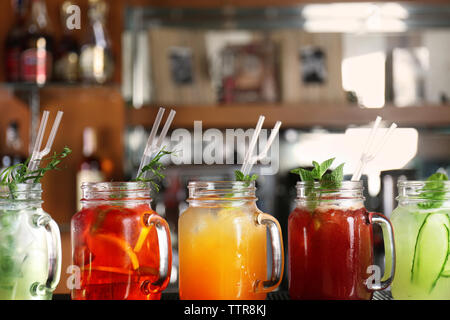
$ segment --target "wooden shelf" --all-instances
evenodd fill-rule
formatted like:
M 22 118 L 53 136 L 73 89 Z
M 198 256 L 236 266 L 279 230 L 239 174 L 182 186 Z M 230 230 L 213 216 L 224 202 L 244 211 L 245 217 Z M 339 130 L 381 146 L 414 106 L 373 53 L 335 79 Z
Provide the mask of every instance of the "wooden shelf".
M 172 107 L 178 112 L 171 127 L 180 128 L 193 128 L 193 121 L 201 120 L 204 128 L 250 128 L 255 126 L 259 115 L 266 116 L 265 127 L 272 127 L 277 120 L 283 121 L 283 128 L 310 128 L 316 126 L 320 126 L 328 128 L 344 128 L 350 125 L 362 125 L 373 121 L 379 114 L 385 121 L 395 122 L 400 126 L 410 126 L 423 128 L 430 127 L 450 127 L 450 106 L 414 106 L 401 108 L 389 106 L 379 109 L 363 109 L 356 106 L 335 106 L 319 104 L 303 105 L 234 105 L 212 106 L 184 106 Z M 127 125 L 141 125 L 151 128 L 158 109 L 157 106 L 149 106 L 139 109 L 127 109 Z
M 324 3 L 333 3 L 338 2 L 342 3 L 365 2 L 362 0 L 338 0 L 340 1 L 332 0 L 212 0 L 188 0 L 190 1 L 182 0 L 122 0 L 131 6 L 146 6 L 144 5 L 159 7 L 192 7 L 203 8 L 220 7 L 233 6 L 237 7 L 264 6 L 287 6 Z M 447 4 L 449 0 L 397 0 L 396 2 L 406 3 Z M 389 0 L 372 1 L 376 3 L 393 2 Z

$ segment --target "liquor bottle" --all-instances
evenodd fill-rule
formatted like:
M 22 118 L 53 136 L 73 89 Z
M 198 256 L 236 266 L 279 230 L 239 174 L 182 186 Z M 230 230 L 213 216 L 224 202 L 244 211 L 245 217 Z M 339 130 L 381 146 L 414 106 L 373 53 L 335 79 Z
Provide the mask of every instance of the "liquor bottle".
M 81 207 L 80 202 L 82 193 L 81 190 L 81 184 L 84 182 L 100 182 L 105 181 L 106 176 L 102 169 L 101 161 L 97 154 L 97 133 L 95 129 L 91 127 L 86 127 L 83 131 L 83 158 L 79 166 L 76 179 L 77 181 L 77 206 L 80 211 Z
M 106 28 L 106 18 L 108 11 L 108 6 L 106 2 L 102 0 L 89 0 L 89 7 L 88 11 L 89 25 L 87 33 L 85 35 L 85 40 L 81 48 L 80 61 L 80 76 L 84 82 L 103 84 L 109 81 L 113 75 L 114 67 L 114 63 L 108 35 Z
M 5 148 L 4 153 L 1 158 L 1 164 L 2 170 L 7 167 L 23 162 L 25 162 L 26 158 L 21 151 L 22 145 L 22 141 L 20 137 L 19 130 L 19 126 L 17 122 L 13 121 L 7 126 L 5 138 Z
M 62 22 L 63 33 L 62 37 L 56 47 L 55 52 L 55 77 L 57 81 L 76 82 L 78 79 L 79 48 L 78 42 L 74 36 L 73 31 L 68 29 L 67 22 L 70 14 L 67 10 L 73 3 L 70 1 L 64 1 L 62 5 L 60 14 Z
M 23 46 L 24 37 L 25 33 L 25 20 L 26 4 L 25 0 L 12 0 L 12 6 L 14 13 L 14 22 L 6 37 L 5 44 L 5 68 L 6 80 L 10 82 L 16 82 L 20 81 L 20 57 Z
M 21 77 L 23 81 L 43 85 L 51 79 L 53 55 L 52 57 L 53 43 L 53 38 L 48 17 L 46 3 L 42 0 L 31 0 L 31 12 L 26 27 L 26 32 L 23 51 L 21 55 Z

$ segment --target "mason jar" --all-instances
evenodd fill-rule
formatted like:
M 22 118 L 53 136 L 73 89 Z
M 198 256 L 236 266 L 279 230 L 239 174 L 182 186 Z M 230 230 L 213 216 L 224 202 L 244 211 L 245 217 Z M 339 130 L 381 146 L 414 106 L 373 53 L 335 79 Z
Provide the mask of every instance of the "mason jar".
M 340 299 L 356 299 L 367 300 L 372 298 L 373 291 L 387 288 L 391 282 L 394 274 L 394 267 L 386 266 L 385 276 L 381 278 L 380 268 L 374 264 L 372 224 L 377 224 L 381 226 L 387 254 L 394 255 L 394 245 L 393 234 L 390 222 L 381 214 L 368 212 L 364 206 L 363 187 L 362 182 L 344 181 L 338 189 L 324 189 L 317 183 L 297 182 L 297 192 L 296 207 L 288 219 L 289 291 L 291 299 Z
M 5 186 L 0 187 L 0 300 L 50 300 L 60 278 L 61 262 L 61 244 L 59 228 L 49 215 L 42 208 L 42 189 L 39 183 L 33 184 L 18 184 L 12 190 Z
M 82 209 L 72 218 L 71 225 L 72 249 L 72 258 L 73 264 L 76 268 L 74 274 L 79 276 L 73 278 L 72 299 L 85 300 L 157 300 L 161 298 L 161 292 L 169 285 L 172 255 L 170 234 L 167 222 L 151 209 L 151 184 L 142 182 L 103 182 L 99 183 L 82 183 Z
M 268 292 L 272 291 L 278 287 L 282 278 L 284 259 L 282 238 L 279 222 L 272 216 L 262 212 L 256 207 L 255 183 L 225 181 L 221 182 L 192 182 L 188 183 L 189 195 L 189 208 L 180 215 L 178 226 L 179 260 L 179 293 L 181 299 L 196 300 L 200 299 L 211 300 L 224 300 L 243 299 L 248 300 L 265 299 Z M 267 230 L 269 235 L 272 254 L 271 258 L 272 264 L 268 263 Z M 268 266 L 271 270 L 271 274 L 268 280 Z
M 398 202 L 397 208 L 393 211 L 391 219 L 395 234 L 396 256 L 396 267 L 397 273 L 392 285 L 392 294 L 395 299 L 417 299 L 450 300 L 450 294 L 450 185 L 450 181 L 399 181 L 398 186 L 399 194 L 397 198 Z

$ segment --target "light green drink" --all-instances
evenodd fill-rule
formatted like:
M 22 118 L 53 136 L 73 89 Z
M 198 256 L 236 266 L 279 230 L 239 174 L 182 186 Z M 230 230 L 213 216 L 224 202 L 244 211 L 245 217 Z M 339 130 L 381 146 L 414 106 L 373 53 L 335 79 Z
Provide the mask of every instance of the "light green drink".
M 399 183 L 399 206 L 394 210 L 391 219 L 394 230 L 394 235 L 396 250 L 396 274 L 392 286 L 392 294 L 395 299 L 431 299 L 446 300 L 450 299 L 450 195 L 449 191 L 450 185 L 448 181 L 431 182 L 419 181 L 404 181 Z
M 41 209 L 41 184 L 24 184 L 17 186 L 17 190 L 14 194 L 15 198 L 11 199 L 10 192 L 4 189 L 0 189 L 0 300 L 42 300 L 51 299 L 53 291 L 59 281 L 61 257 L 61 250 L 59 230 L 55 222 Z

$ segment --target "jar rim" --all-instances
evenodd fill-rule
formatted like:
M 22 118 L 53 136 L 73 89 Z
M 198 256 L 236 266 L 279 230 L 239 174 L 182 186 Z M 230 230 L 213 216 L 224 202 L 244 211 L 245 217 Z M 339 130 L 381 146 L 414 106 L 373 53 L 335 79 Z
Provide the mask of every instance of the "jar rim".
M 94 189 L 97 191 L 105 191 L 118 190 L 122 190 L 126 188 L 126 190 L 138 190 L 151 189 L 152 185 L 150 182 L 136 181 L 122 182 L 114 181 L 109 182 L 84 182 L 80 185 L 82 189 Z
M 427 183 L 434 182 L 438 182 L 443 184 L 446 188 L 446 189 L 450 190 L 450 180 L 440 180 L 436 181 L 418 180 L 401 180 L 397 182 L 397 186 L 400 187 L 407 187 L 411 186 L 411 187 L 415 186 L 419 187 L 426 184 Z
M 450 200 L 450 181 L 446 180 L 438 181 L 414 180 L 401 180 L 403 181 L 398 181 L 397 185 L 399 192 L 396 200 L 400 201 L 407 200 L 413 200 L 419 202 L 423 201 L 432 202 L 440 202 Z M 431 187 L 427 187 L 428 183 L 440 184 L 439 188 Z
M 297 203 L 324 201 L 326 202 L 353 201 L 364 201 L 365 199 L 363 192 L 364 191 L 363 182 L 361 181 L 351 181 L 347 180 L 342 182 L 339 188 L 322 188 L 319 182 L 308 182 L 298 181 L 296 187 L 297 195 L 296 199 Z
M 234 200 L 256 200 L 256 196 L 255 194 L 256 190 L 255 181 L 248 182 L 242 181 L 190 181 L 187 187 L 189 191 L 189 197 L 187 201 L 199 200 L 212 201 L 219 201 L 223 200 L 227 201 Z
M 364 189 L 363 182 L 362 180 L 356 181 L 346 180 L 341 182 L 341 184 L 339 188 L 322 188 L 322 190 L 331 192 L 334 191 L 338 192 L 339 191 L 343 191 L 360 190 Z M 312 187 L 316 188 L 320 187 L 320 183 L 315 181 L 316 182 L 310 182 L 298 181 L 296 185 L 296 189 L 308 187 L 314 186 Z
M 188 182 L 188 188 L 193 187 L 201 187 L 208 188 L 214 186 L 219 186 L 223 187 L 228 186 L 236 187 L 255 188 L 255 181 L 248 182 L 244 181 L 204 181 L 198 180 L 200 181 L 192 181 Z
M 81 184 L 82 196 L 81 202 L 102 201 L 131 201 L 142 200 L 151 201 L 152 184 L 150 182 L 134 181 L 128 182 L 84 182 Z
M 14 198 L 11 197 L 11 191 L 8 186 L 4 185 L 0 185 L 0 200 L 10 200 L 12 201 L 17 200 L 40 201 L 42 192 L 42 185 L 39 181 L 38 183 L 21 183 L 15 184 L 16 188 L 14 191 Z

